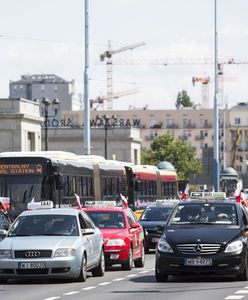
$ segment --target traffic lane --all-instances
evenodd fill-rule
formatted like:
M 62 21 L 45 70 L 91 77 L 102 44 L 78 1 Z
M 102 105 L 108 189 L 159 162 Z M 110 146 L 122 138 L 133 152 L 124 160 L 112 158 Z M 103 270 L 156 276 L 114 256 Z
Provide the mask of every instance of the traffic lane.
M 196 277 L 178 277 L 170 276 L 168 282 L 164 283 L 156 283 L 154 273 L 154 254 L 146 255 L 146 263 L 144 268 L 133 268 L 132 271 L 122 271 L 120 267 L 112 267 L 105 273 L 104 277 L 91 277 L 90 272 L 86 283 L 76 283 L 47 280 L 41 281 L 12 281 L 6 285 L 0 285 L 0 295 L 1 299 L 12 300 L 47 300 L 66 299 L 70 300 L 89 299 L 101 297 L 101 300 L 114 299 L 122 300 L 128 297 L 132 297 L 143 300 L 152 298 L 157 299 L 166 298 L 164 299 L 183 300 L 191 299 L 193 300 L 201 298 L 201 300 L 238 299 L 248 299 L 246 285 L 248 288 L 248 282 L 237 282 L 230 278 Z
M 138 272 L 147 272 L 147 268 L 152 273 L 154 273 L 154 255 L 146 255 L 145 264 L 145 268 L 134 268 L 130 271 L 123 271 L 120 266 L 115 266 L 108 268 L 103 277 L 93 277 L 89 271 L 87 274 L 87 280 L 85 283 L 65 281 L 48 279 L 40 280 L 42 279 L 18 280 L 9 280 L 8 284 L 0 284 L 0 298 L 6 300 L 38 300 L 50 298 L 57 297 L 61 297 L 65 294 L 70 293 L 74 291 L 79 291 L 86 288 L 86 290 L 90 291 L 92 286 L 98 286 L 100 287 L 106 285 L 106 282 L 113 282 L 114 284 L 119 281 L 127 280 L 127 279 L 132 277 L 132 275 Z M 105 285 L 100 285 L 103 283 Z

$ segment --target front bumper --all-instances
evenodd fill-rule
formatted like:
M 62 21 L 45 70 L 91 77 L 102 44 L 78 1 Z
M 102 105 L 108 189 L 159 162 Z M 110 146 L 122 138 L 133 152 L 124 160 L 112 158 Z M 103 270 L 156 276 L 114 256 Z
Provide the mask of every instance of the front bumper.
M 71 257 L 63 257 L 44 259 L 0 259 L 0 279 L 22 278 L 27 277 L 39 277 L 48 278 L 46 277 L 55 278 L 76 278 L 80 275 L 81 263 L 76 256 Z M 24 267 L 26 263 L 36 263 L 34 268 L 30 267 L 26 268 Z M 41 265 L 43 267 L 36 267 Z
M 105 247 L 104 252 L 106 265 L 121 264 L 126 261 L 128 260 L 129 250 L 129 249 L 127 246 L 123 247 L 119 246 L 115 246 L 111 247 Z
M 235 276 L 243 272 L 245 265 L 245 259 L 246 255 L 244 250 L 240 255 L 234 255 L 223 253 L 216 255 L 211 256 L 207 255 L 201 256 L 201 258 L 211 258 L 212 260 L 212 266 L 185 266 L 185 258 L 196 258 L 196 256 L 189 255 L 185 256 L 175 253 L 170 254 L 161 252 L 156 249 L 156 269 L 159 274 L 168 275 L 192 275 L 196 274 L 209 275 L 231 275 Z M 197 258 L 200 258 L 198 255 Z

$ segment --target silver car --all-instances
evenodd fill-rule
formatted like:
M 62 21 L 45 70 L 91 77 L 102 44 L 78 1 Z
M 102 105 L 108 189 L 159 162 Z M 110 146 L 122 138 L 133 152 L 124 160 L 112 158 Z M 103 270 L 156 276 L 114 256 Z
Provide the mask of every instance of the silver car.
M 7 282 L 8 279 L 30 277 L 30 278 L 41 277 L 61 278 L 82 281 L 86 281 L 86 272 L 91 271 L 93 276 L 103 276 L 105 271 L 105 266 L 103 248 L 103 238 L 100 230 L 96 227 L 87 214 L 80 210 L 67 208 L 63 209 L 41 209 L 30 211 L 26 211 L 20 214 L 11 227 L 7 235 L 0 243 L 0 282 Z

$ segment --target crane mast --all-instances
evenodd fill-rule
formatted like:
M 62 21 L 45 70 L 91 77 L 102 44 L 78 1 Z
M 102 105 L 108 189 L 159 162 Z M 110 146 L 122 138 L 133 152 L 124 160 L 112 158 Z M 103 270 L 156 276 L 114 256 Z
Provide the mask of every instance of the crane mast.
M 119 53 L 139 47 L 145 45 L 145 43 L 143 42 L 141 42 L 133 44 L 116 49 L 115 50 L 111 48 L 111 44 L 109 40 L 108 45 L 108 50 L 107 50 L 101 54 L 100 55 L 100 60 L 104 62 L 106 58 L 107 76 L 107 109 L 113 109 L 113 76 L 112 65 L 113 67 L 112 60 L 112 56 L 115 54 Z

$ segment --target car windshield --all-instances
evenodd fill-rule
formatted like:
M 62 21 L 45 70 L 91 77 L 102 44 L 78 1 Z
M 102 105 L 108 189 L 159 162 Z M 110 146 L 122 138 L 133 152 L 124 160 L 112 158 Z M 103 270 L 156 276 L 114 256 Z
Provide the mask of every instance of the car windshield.
M 176 208 L 171 217 L 169 223 L 170 225 L 187 224 L 197 225 L 198 224 L 214 224 L 237 225 L 238 221 L 236 209 L 235 205 L 232 204 L 228 205 L 224 203 L 223 204 L 219 203 L 211 203 L 207 203 L 191 204 L 181 204 Z
M 167 220 L 168 217 L 173 207 L 165 207 L 159 206 L 157 207 L 147 207 L 145 211 L 143 213 L 140 219 L 142 221 L 163 221 Z
M 116 212 L 96 211 L 87 211 L 87 213 L 91 218 L 97 227 L 101 229 L 104 228 L 125 228 L 125 224 L 124 219 L 123 212 Z
M 58 236 L 56 235 L 67 236 L 77 236 L 80 234 L 78 229 L 76 216 L 68 215 L 31 215 L 29 216 L 22 216 L 17 218 L 9 232 L 8 236 L 32 236 L 51 235 Z

